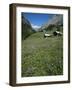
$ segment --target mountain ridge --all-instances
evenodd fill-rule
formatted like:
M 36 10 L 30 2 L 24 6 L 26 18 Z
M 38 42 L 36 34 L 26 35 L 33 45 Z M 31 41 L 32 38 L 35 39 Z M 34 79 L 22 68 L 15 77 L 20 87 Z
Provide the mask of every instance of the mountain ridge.
M 55 26 L 60 25 L 64 24 L 63 23 L 63 15 L 54 15 L 53 18 L 52 18 L 46 23 L 42 25 L 40 29 L 42 29 L 42 30 L 48 27 L 50 26 L 48 25 L 57 25 Z

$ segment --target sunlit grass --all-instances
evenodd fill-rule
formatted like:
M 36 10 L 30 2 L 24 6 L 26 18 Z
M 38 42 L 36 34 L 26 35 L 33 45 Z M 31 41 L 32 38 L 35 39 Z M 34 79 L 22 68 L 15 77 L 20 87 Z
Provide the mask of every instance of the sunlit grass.
M 55 36 L 49 37 L 45 39 L 43 36 L 43 32 L 39 32 L 34 34 L 33 34 L 27 38 L 28 39 L 22 41 L 22 66 L 21 70 L 22 68 L 22 74 L 21 72 L 22 77 L 33 76 L 41 76 L 56 75 L 62 75 L 63 73 L 63 37 L 61 36 Z

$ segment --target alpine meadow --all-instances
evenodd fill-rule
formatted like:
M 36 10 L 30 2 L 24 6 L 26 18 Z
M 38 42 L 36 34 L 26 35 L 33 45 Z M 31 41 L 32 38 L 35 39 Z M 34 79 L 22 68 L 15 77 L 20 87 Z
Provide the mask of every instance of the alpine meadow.
M 43 14 L 35 13 L 26 13 L 22 12 L 21 15 L 21 27 L 22 25 L 21 31 L 22 29 L 21 34 L 22 34 L 21 41 L 21 75 L 22 77 L 26 77 L 43 76 L 48 76 L 63 75 L 63 15 L 59 14 L 45 14 L 41 13 Z

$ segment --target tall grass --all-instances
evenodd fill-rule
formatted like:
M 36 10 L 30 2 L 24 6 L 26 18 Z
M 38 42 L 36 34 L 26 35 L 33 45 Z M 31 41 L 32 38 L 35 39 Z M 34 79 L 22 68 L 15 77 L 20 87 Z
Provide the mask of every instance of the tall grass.
M 22 63 L 21 67 L 22 73 L 21 72 L 22 77 L 26 77 L 37 76 L 46 76 L 51 75 L 49 76 L 54 75 L 62 75 L 63 73 L 63 36 L 55 36 L 49 37 L 45 39 L 43 36 L 43 32 L 37 32 L 39 33 L 35 33 L 30 36 L 25 40 L 22 40 L 22 49 L 21 47 L 22 51 L 21 49 L 22 53 L 22 61 L 21 65 Z

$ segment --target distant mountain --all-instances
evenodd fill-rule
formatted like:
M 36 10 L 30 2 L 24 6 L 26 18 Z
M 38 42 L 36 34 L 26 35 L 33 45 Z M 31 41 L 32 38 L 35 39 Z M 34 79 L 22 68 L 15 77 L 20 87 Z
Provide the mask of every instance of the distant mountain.
M 63 15 L 54 15 L 47 23 L 43 24 L 41 28 L 39 29 L 42 30 L 48 28 L 50 26 L 54 26 L 63 25 Z
M 42 31 L 43 33 L 43 30 L 49 31 L 47 30 L 52 30 L 52 31 L 57 29 L 58 30 L 63 31 L 63 16 L 61 15 L 54 15 L 49 21 L 45 23 L 41 26 L 35 25 L 30 23 L 28 19 L 27 20 L 23 14 L 22 17 L 21 24 L 22 22 L 21 26 L 22 24 L 22 40 L 25 39 L 32 34 L 39 31 L 41 32 Z M 55 29 L 54 30 L 54 28 L 55 28 Z
M 28 20 L 28 19 L 25 18 L 23 14 L 22 17 L 22 25 L 21 23 L 22 27 L 22 40 L 27 38 L 28 36 L 35 32 L 30 23 Z
M 31 23 L 32 28 L 36 31 L 37 31 L 42 27 L 37 25 L 32 24 Z

